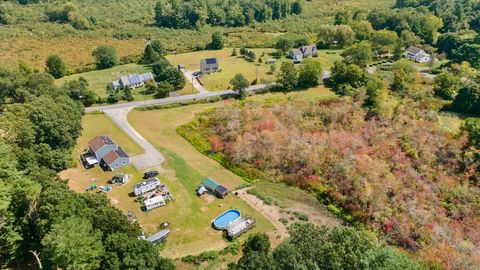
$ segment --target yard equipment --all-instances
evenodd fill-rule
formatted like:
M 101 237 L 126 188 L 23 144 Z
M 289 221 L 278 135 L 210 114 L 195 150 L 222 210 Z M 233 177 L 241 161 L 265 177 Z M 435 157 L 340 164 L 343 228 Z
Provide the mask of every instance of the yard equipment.
M 100 186 L 100 192 L 106 193 L 110 191 L 112 189 L 111 186 Z
M 86 189 L 86 191 L 90 191 L 96 189 L 97 187 L 97 185 L 96 184 L 93 184 L 89 185 Z
M 143 178 L 146 179 L 152 178 L 158 175 L 159 173 L 159 172 L 155 170 L 153 171 L 149 171 L 145 172 Z

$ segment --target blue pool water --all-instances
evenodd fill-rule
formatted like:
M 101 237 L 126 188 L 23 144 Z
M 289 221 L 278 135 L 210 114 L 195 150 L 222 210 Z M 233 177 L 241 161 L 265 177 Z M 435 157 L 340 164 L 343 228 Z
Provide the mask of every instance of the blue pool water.
M 241 216 L 240 211 L 235 209 L 230 209 L 223 213 L 219 216 L 213 221 L 213 224 L 216 229 L 220 230 L 224 229 L 227 225 L 236 220 Z

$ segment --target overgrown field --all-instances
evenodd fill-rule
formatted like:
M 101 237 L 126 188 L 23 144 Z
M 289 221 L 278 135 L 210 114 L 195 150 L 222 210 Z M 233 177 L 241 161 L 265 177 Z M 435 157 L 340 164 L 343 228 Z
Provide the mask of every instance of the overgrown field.
M 465 134 L 454 135 L 439 123 L 437 113 L 427 109 L 421 102 L 407 101 L 397 107 L 395 116 L 390 119 L 369 119 L 362 107 L 362 100 L 353 101 L 349 98 L 317 102 L 292 102 L 274 105 L 243 105 L 235 104 L 200 114 L 190 123 L 181 127 L 180 131 L 202 152 L 219 160 L 246 178 L 282 181 L 314 192 L 320 200 L 331 205 L 332 210 L 347 220 L 362 222 L 381 232 L 387 242 L 403 247 L 423 260 L 449 267 L 453 265 L 462 265 L 467 269 L 478 268 L 480 264 L 479 250 L 480 237 L 476 229 L 480 225 L 478 200 L 480 193 L 476 176 L 479 164 L 463 159 L 470 155 Z
M 303 14 L 296 16 L 291 16 L 284 20 L 255 24 L 251 27 L 228 28 L 204 27 L 198 30 L 182 30 L 153 27 L 154 19 L 153 10 L 156 0 L 131 1 L 125 0 L 83 1 L 72 0 L 80 12 L 95 21 L 95 26 L 89 30 L 77 30 L 69 24 L 64 24 L 48 22 L 45 12 L 46 9 L 63 5 L 62 1 L 53 1 L 25 6 L 4 1 L 0 3 L 0 7 L 5 7 L 9 14 L 9 24 L 5 25 L 0 24 L 0 55 L 0 63 L 11 66 L 16 66 L 19 61 L 24 61 L 34 67 L 43 68 L 46 57 L 50 54 L 59 54 L 71 68 L 94 62 L 91 53 L 98 45 L 106 44 L 113 45 L 117 50 L 120 57 L 130 55 L 137 55 L 143 52 L 146 37 L 150 36 L 163 42 L 170 52 L 183 52 L 190 51 L 199 45 L 209 43 L 212 32 L 219 30 L 225 33 L 229 46 L 264 47 L 272 47 L 278 36 L 287 33 L 294 36 L 304 35 L 314 38 L 319 25 L 333 20 L 332 16 L 335 11 L 346 8 L 362 8 L 385 7 L 392 5 L 394 0 L 383 0 L 379 1 L 361 0 L 356 1 L 348 0 L 335 1 L 331 0 L 315 0 L 305 2 Z

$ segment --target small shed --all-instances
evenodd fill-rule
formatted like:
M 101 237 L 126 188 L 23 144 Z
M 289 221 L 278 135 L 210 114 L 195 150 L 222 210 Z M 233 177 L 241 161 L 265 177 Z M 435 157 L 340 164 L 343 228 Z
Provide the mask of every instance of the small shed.
M 205 178 L 198 190 L 200 191 L 202 187 L 203 187 L 211 193 L 216 196 L 220 198 L 223 198 L 228 195 L 228 189 L 218 183 L 217 182 L 210 178 Z
M 126 174 L 122 173 L 118 173 L 112 178 L 111 182 L 114 184 L 126 184 L 128 182 L 129 176 Z
M 168 229 L 164 229 L 146 238 L 145 240 L 150 242 L 153 244 L 158 244 L 163 242 L 167 237 L 170 233 L 170 230 Z
M 275 65 L 276 64 L 276 60 L 274 59 L 268 59 L 267 61 L 266 59 L 266 64 L 271 65 Z

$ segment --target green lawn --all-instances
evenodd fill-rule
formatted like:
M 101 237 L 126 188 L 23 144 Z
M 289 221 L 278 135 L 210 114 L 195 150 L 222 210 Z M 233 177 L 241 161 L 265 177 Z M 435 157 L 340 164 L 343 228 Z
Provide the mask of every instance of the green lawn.
M 273 49 L 250 49 L 255 52 L 257 59 L 262 58 L 262 63 L 247 61 L 239 56 L 231 56 L 232 48 L 226 48 L 222 50 L 211 50 L 171 55 L 166 57 L 173 65 L 184 64 L 187 70 L 196 71 L 200 69 L 200 60 L 206 58 L 210 58 L 214 57 L 218 59 L 221 71 L 208 75 L 203 75 L 200 79 L 206 88 L 211 91 L 230 89 L 230 81 L 236 73 L 241 73 L 251 82 L 257 78 L 258 83 L 275 81 L 275 75 L 269 73 L 270 67 L 264 62 L 272 57 L 268 54 L 276 51 Z M 322 69 L 330 69 L 335 61 L 341 59 L 341 50 L 320 50 L 318 57 L 313 58 L 322 64 Z M 281 62 L 292 60 L 284 58 L 277 60 L 277 72 L 279 69 Z
M 191 156 L 175 148 L 171 150 L 170 144 L 176 144 L 175 140 L 182 137 L 176 135 L 174 122 L 162 121 L 149 117 L 145 118 L 145 112 L 137 122 L 146 123 L 151 127 L 161 128 L 160 133 L 154 135 L 167 139 L 167 143 L 152 141 L 167 158 L 167 162 L 163 164 L 161 168 L 160 180 L 167 185 L 177 201 L 166 206 L 147 212 L 140 211 L 140 205 L 131 194 L 133 185 L 142 181 L 142 172 L 131 166 L 125 167 L 117 170 L 132 176 L 128 183 L 120 187 L 116 186 L 107 194 L 113 204 L 125 213 L 130 210 L 136 214 L 139 223 L 147 235 L 157 231 L 160 224 L 166 221 L 171 223 L 170 229 L 172 231 L 167 243 L 162 251 L 162 255 L 175 258 L 191 254 L 196 254 L 206 250 L 221 249 L 227 245 L 220 231 L 214 230 L 211 226 L 211 221 L 221 213 L 231 208 L 239 209 L 244 215 L 253 216 L 257 221 L 256 227 L 250 232 L 266 232 L 274 229 L 268 220 L 242 200 L 231 194 L 222 200 L 216 199 L 207 201 L 195 195 L 195 190 L 199 183 L 207 176 L 212 177 L 231 189 L 238 187 L 245 183 L 242 179 L 205 157 L 197 163 L 191 164 Z M 97 135 L 109 135 L 131 155 L 139 154 L 142 150 L 131 139 L 103 114 L 86 114 L 83 121 L 83 135 L 79 138 L 75 153 L 78 161 L 78 153 L 82 152 L 87 146 L 88 140 Z M 59 173 L 63 179 L 69 179 L 69 187 L 78 192 L 83 192 L 90 184 L 105 185 L 115 172 L 104 172 L 98 167 L 87 170 L 77 161 L 74 167 Z M 138 130 L 143 133 L 148 134 L 146 130 Z M 183 141 L 184 145 L 190 146 L 187 142 Z M 181 119 L 185 114 L 177 116 Z M 153 120 L 156 125 L 151 125 Z M 169 133 L 174 135 L 169 137 Z M 145 136 L 151 140 L 150 136 Z
M 79 74 L 76 74 L 64 77 L 55 81 L 57 85 L 61 85 L 67 81 L 76 80 L 82 77 L 86 79 L 89 84 L 89 88 L 95 92 L 98 96 L 103 97 L 107 97 L 106 86 L 107 88 L 108 83 L 114 80 L 118 80 L 120 76 L 122 76 L 137 73 L 143 73 L 150 72 L 151 68 L 147 66 L 131 63 L 133 64 L 120 65 L 113 67 L 109 69 L 92 71 Z M 153 94 L 144 95 L 145 87 L 141 87 L 132 91 L 133 96 L 135 100 L 151 99 L 154 98 Z M 185 87 L 179 91 L 179 94 L 191 94 L 192 92 L 191 84 L 187 82 Z

